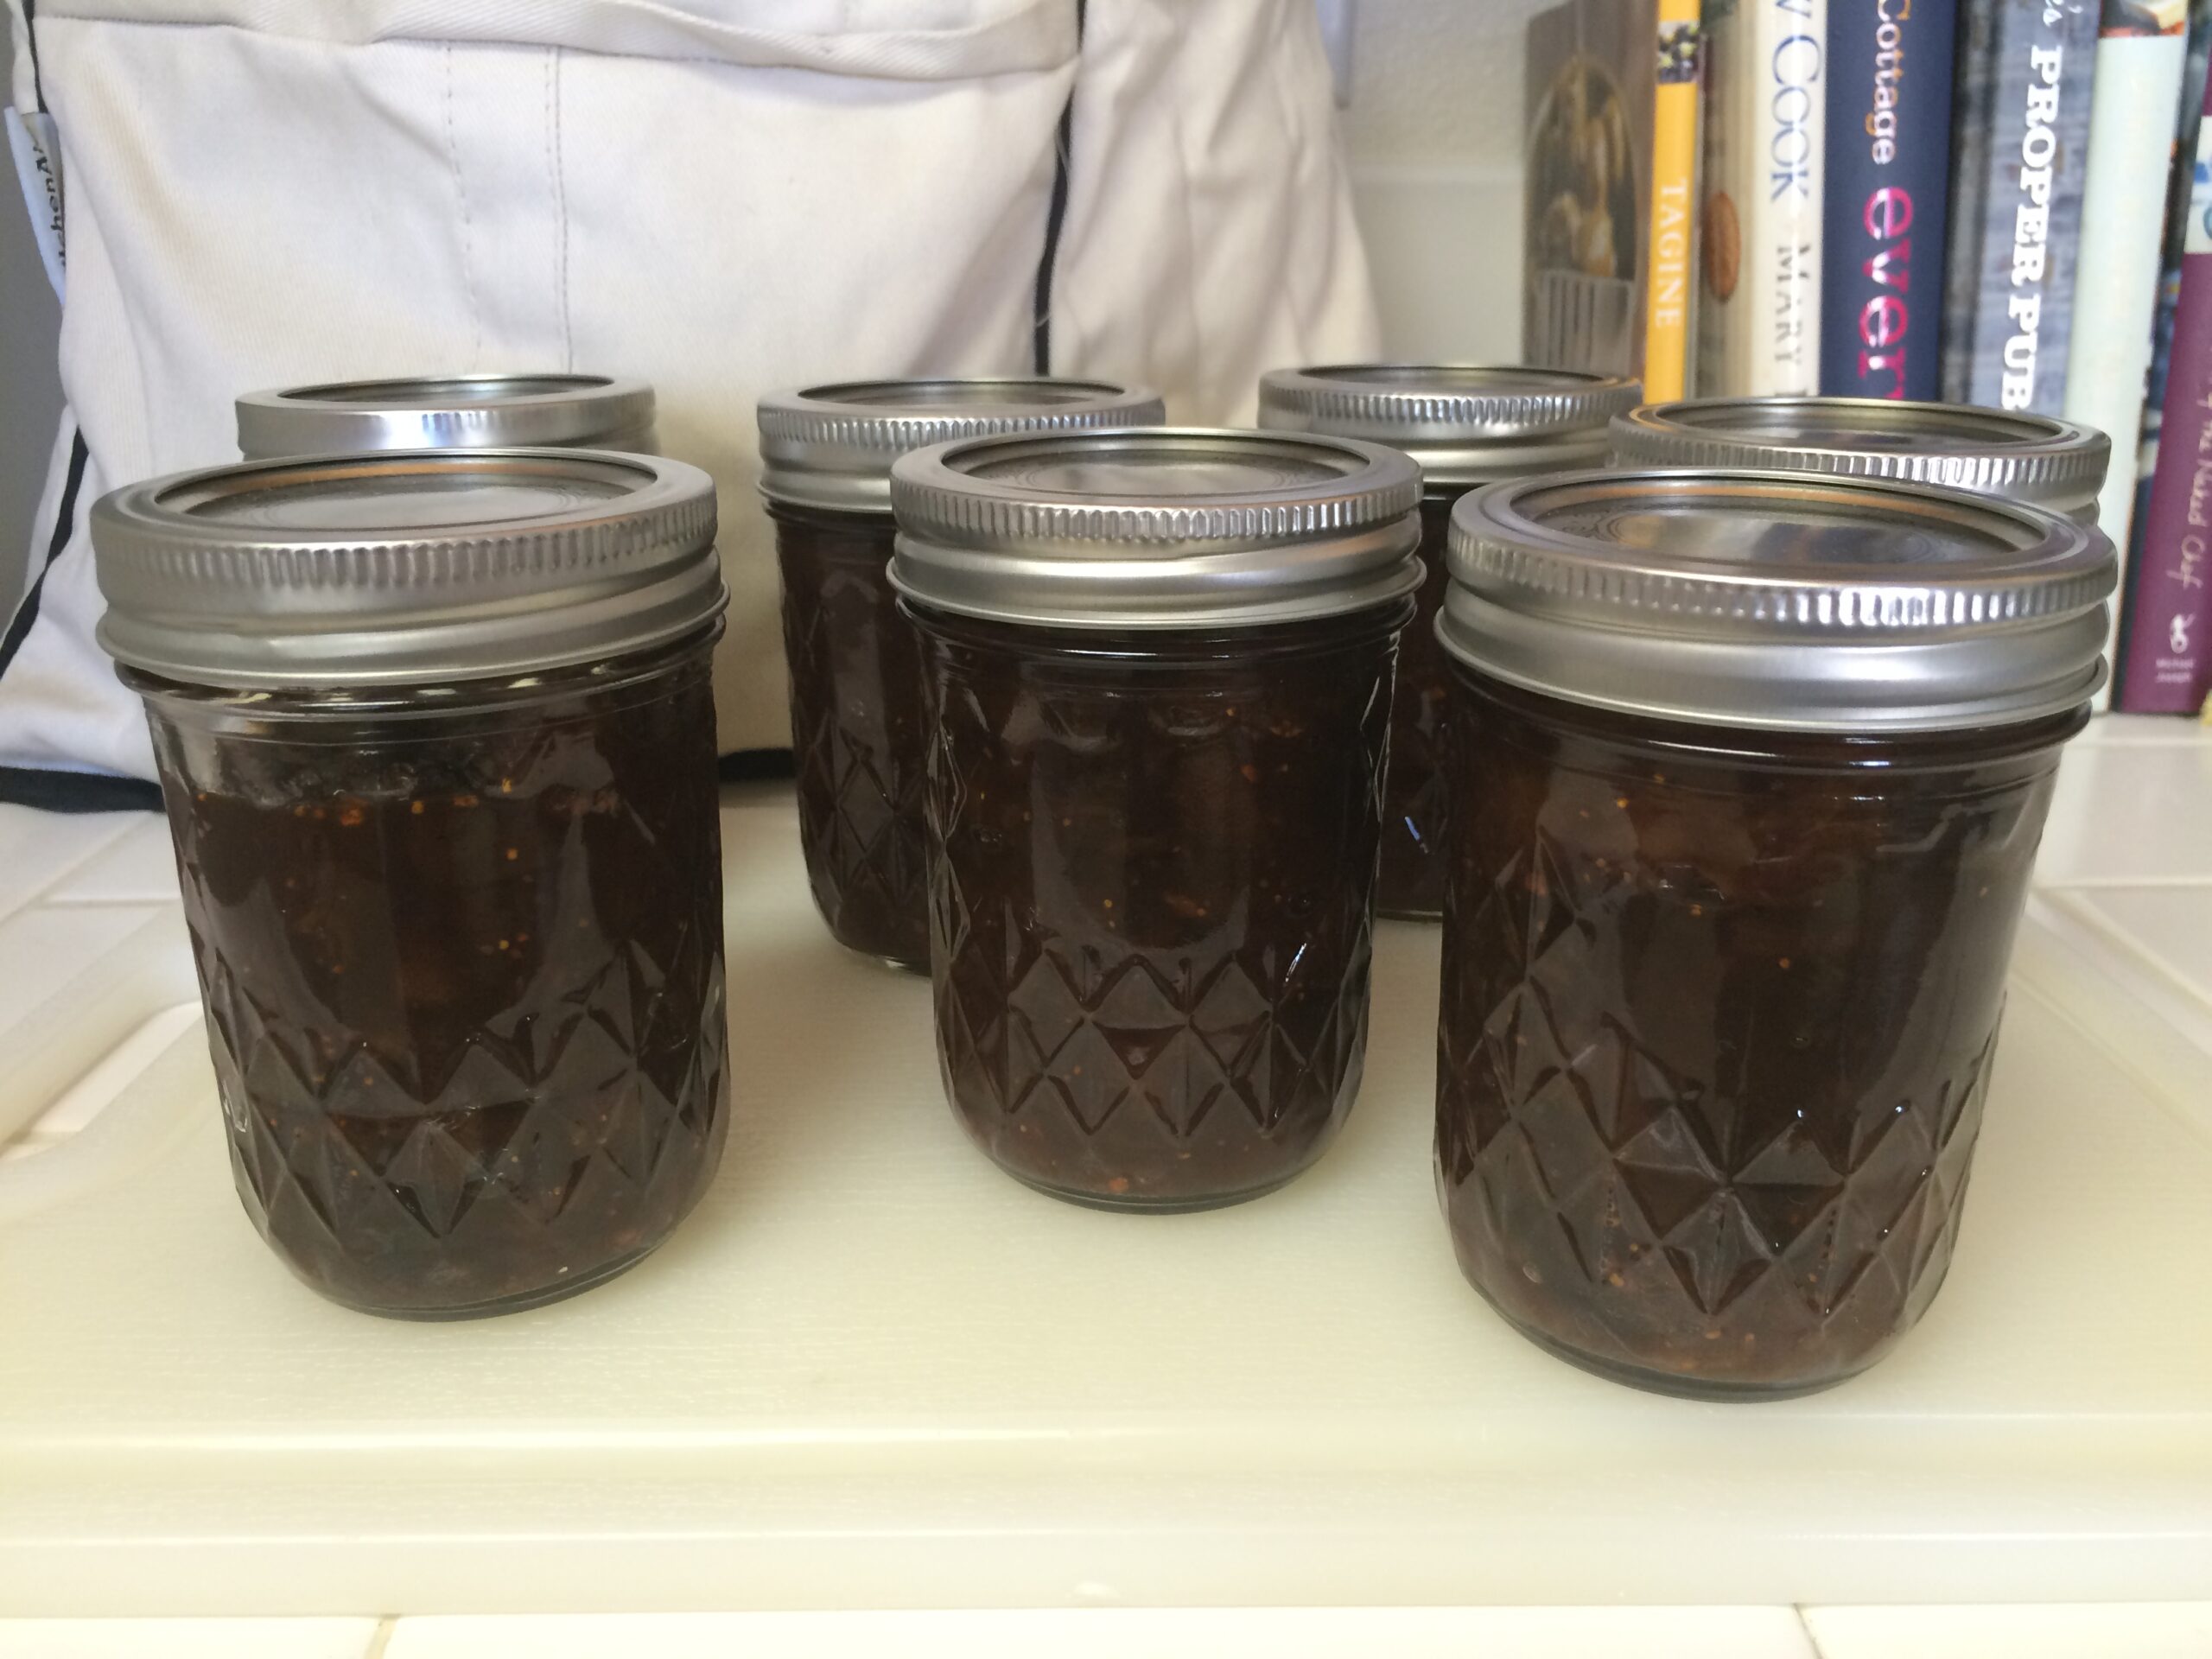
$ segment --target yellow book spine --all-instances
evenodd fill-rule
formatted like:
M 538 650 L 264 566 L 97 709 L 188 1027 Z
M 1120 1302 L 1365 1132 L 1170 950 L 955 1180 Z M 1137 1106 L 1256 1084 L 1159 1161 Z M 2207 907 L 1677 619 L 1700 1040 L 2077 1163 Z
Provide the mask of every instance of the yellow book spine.
M 1643 394 L 1649 402 L 1667 401 L 1685 396 L 1694 290 L 1695 175 L 1698 140 L 1700 0 L 1658 0 L 1658 71 L 1655 100 L 1651 207 L 1643 378 Z

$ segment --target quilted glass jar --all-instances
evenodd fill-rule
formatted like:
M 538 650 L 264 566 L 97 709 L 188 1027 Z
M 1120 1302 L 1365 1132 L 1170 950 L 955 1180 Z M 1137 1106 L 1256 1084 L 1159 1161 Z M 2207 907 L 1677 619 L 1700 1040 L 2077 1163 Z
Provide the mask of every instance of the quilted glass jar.
M 1927 1310 L 1949 1264 L 1995 1052 L 2009 958 L 2063 744 L 2082 727 L 2095 685 L 2113 560 L 2105 538 L 2050 513 L 1942 491 L 1768 474 L 1621 473 L 1570 475 L 1479 493 L 1457 510 L 1443 639 L 1454 660 L 1447 740 L 1453 797 L 1439 1031 L 1436 1173 L 1452 1238 L 1466 1276 L 1516 1327 L 1577 1363 L 1645 1387 L 1717 1398 L 1779 1395 L 1828 1386 L 1876 1362 Z
M 1394 654 L 1418 583 L 1418 473 L 1405 457 L 1369 444 L 1284 435 L 1159 430 L 955 443 L 901 461 L 893 479 L 903 534 L 892 574 L 922 635 L 937 721 L 931 777 L 932 969 L 942 1072 L 955 1113 L 982 1150 L 1022 1181 L 1074 1202 L 1126 1210 L 1193 1210 L 1253 1198 L 1283 1185 L 1320 1156 L 1352 1107 L 1364 1051 L 1381 791 Z
M 1414 620 L 1403 636 L 1395 679 L 1377 893 L 1377 912 L 1386 916 L 1432 920 L 1440 913 L 1443 889 L 1445 778 L 1440 764 L 1440 742 L 1450 671 L 1433 628 L 1446 584 L 1446 556 L 1451 507 L 1468 489 L 1482 483 L 1603 464 L 1607 454 L 1607 422 L 1638 401 L 1634 380 L 1527 366 L 1350 365 L 1271 372 L 1260 383 L 1259 420 L 1262 428 L 1315 432 L 1382 442 L 1413 456 L 1423 474 L 1421 556 L 1426 572 Z
M 887 578 L 895 530 L 888 497 L 891 464 L 904 451 L 959 436 L 1156 423 L 1163 408 L 1153 393 L 1089 381 L 1033 378 L 898 380 L 824 385 L 765 397 L 759 407 L 765 500 L 776 529 L 802 847 L 812 896 L 834 938 L 857 952 L 922 972 L 929 964 L 923 788 L 927 734 L 918 644 Z
M 620 1272 L 664 1239 L 709 1184 L 728 1133 L 720 865 L 709 659 L 725 599 L 714 556 L 712 486 L 696 468 L 639 457 L 496 451 L 264 463 L 151 481 L 104 499 L 92 517 L 99 575 L 111 605 L 101 638 L 148 707 L 238 1191 L 276 1255 L 325 1296 L 368 1312 L 421 1319 L 490 1314 L 565 1297 Z

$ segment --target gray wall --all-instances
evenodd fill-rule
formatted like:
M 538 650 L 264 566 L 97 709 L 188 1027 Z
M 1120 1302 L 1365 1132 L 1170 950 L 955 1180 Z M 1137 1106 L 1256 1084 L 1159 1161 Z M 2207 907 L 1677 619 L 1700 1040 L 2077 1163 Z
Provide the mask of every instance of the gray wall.
M 54 360 L 60 308 L 40 261 L 11 161 L 0 167 L 0 615 L 10 614 L 25 583 L 35 513 L 62 403 Z M 10 85 L 10 55 L 8 32 L 0 28 L 0 89 Z

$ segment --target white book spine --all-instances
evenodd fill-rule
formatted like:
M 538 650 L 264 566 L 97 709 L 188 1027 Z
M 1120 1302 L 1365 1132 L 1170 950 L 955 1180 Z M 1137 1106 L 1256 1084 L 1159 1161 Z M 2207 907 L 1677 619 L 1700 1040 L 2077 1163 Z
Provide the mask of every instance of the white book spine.
M 1814 392 L 1819 375 L 1827 21 L 1827 0 L 1739 0 L 1732 11 L 1718 19 L 1710 41 L 1711 122 L 1700 390 L 1708 395 L 1765 395 Z
M 2173 145 L 2186 54 L 2183 36 L 2106 36 L 2099 40 L 2075 283 L 2078 296 L 2069 358 L 2065 416 L 2104 431 L 2112 440 L 2111 462 L 2098 504 L 2099 524 L 2126 557 L 2134 504 L 2139 441 L 2146 393 L 2166 195 L 2164 182 Z M 2120 607 L 2116 594 L 2106 656 L 2111 661 L 2117 641 Z M 2109 687 L 2096 698 L 2100 709 L 2109 705 Z

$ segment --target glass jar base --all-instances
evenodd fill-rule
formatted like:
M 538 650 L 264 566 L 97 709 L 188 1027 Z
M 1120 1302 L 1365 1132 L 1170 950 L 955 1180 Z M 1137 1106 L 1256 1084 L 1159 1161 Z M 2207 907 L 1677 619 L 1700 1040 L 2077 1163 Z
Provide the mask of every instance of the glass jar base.
M 926 979 L 930 973 L 930 965 L 926 957 L 917 963 L 861 945 L 853 944 L 836 936 L 833 929 L 831 937 L 842 950 L 857 958 L 875 966 Z
M 1866 1366 L 1815 1381 L 1766 1384 L 1702 1379 L 1603 1358 L 1572 1347 L 1507 1313 L 1479 1285 L 1474 1287 L 1486 1305 L 1516 1333 L 1554 1357 L 1591 1375 L 1643 1391 L 1681 1399 L 1722 1403 L 1755 1403 L 1799 1398 L 1827 1391 L 1859 1375 Z
M 454 1322 L 490 1318 L 556 1304 L 606 1283 L 641 1262 L 658 1246 L 652 1244 L 585 1274 L 561 1280 L 556 1283 L 512 1296 L 453 1307 L 402 1308 L 363 1303 L 334 1294 L 330 1289 L 294 1271 L 302 1282 L 326 1300 L 353 1312 L 402 1321 L 422 1323 Z
M 1116 1213 L 1161 1215 L 1187 1214 L 1225 1208 L 1262 1198 L 1282 1189 L 1304 1172 L 1304 1167 L 1258 1186 L 1217 1196 L 1155 1198 L 1105 1194 L 1056 1185 L 999 1163 L 999 1167 L 1026 1186 L 1044 1196 L 1081 1207 Z

